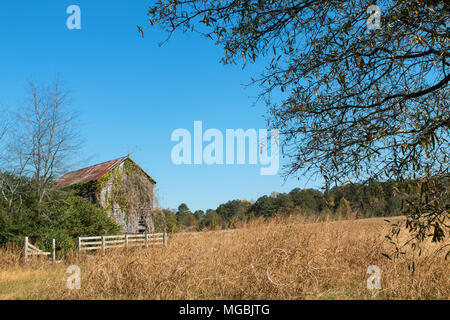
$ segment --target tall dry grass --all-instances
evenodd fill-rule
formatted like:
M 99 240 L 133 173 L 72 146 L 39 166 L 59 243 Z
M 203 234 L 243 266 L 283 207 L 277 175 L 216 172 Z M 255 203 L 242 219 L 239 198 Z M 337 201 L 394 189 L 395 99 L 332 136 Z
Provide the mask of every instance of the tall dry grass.
M 384 238 L 390 227 L 381 219 L 373 219 L 312 223 L 290 219 L 281 221 L 263 222 L 253 222 L 234 232 L 218 232 L 173 236 L 166 247 L 140 248 L 110 251 L 105 256 L 71 256 L 61 264 L 45 268 L 52 276 L 24 296 L 29 298 L 68 299 L 448 299 L 450 293 L 449 274 L 449 262 L 444 260 L 445 250 L 438 250 L 449 243 L 439 244 L 426 243 L 424 251 L 420 257 L 412 251 L 400 256 L 395 262 L 387 259 L 381 254 L 392 249 Z M 81 290 L 69 290 L 66 286 L 66 266 L 77 263 L 81 269 Z M 376 265 L 381 268 L 382 290 L 367 290 L 366 281 L 369 276 L 366 272 L 369 265 Z M 415 261 L 415 272 L 411 273 L 407 265 Z M 13 273 L 20 269 L 29 267 L 16 267 L 8 269 Z

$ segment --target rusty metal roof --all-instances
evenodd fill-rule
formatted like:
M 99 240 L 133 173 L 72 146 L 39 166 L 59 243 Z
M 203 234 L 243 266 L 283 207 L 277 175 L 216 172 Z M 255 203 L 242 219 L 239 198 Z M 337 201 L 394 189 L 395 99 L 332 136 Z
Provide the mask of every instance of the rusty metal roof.
M 91 181 L 95 181 L 99 179 L 108 173 L 119 165 L 129 157 L 122 157 L 117 159 L 105 162 L 88 167 L 78 170 L 67 173 L 59 179 L 58 178 L 57 185 L 60 186 L 66 186 L 83 183 Z

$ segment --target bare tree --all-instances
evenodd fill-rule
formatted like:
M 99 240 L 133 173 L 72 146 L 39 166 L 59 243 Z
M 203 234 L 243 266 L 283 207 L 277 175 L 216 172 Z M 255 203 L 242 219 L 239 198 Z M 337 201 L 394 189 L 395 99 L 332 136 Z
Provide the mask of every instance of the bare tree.
M 28 160 L 17 156 L 17 153 L 14 153 L 16 145 L 15 141 L 18 126 L 11 120 L 11 112 L 2 109 L 2 119 L 0 119 L 0 193 L 2 200 L 6 203 L 9 210 L 11 210 L 16 200 L 20 207 L 21 199 L 21 194 L 20 189 L 25 183 L 26 178 L 24 176 L 25 168 L 27 164 Z
M 9 127 L 9 120 L 7 117 L 7 112 L 5 108 L 0 107 L 0 169 L 2 168 L 1 163 L 3 161 L 5 154 L 5 137 L 7 133 Z
M 32 177 L 38 201 L 38 212 L 44 198 L 56 177 L 68 167 L 74 157 L 74 152 L 82 146 L 76 131 L 75 115 L 70 108 L 70 99 L 69 92 L 60 80 L 57 80 L 49 86 L 38 86 L 33 81 L 29 81 L 26 88 L 27 96 L 24 107 L 20 112 L 16 113 L 17 125 L 13 141 L 10 146 L 11 155 L 15 158 L 13 162 L 20 173 L 28 174 Z
M 3 108 L 0 112 L 1 116 L 0 121 L 0 194 L 2 199 L 11 207 L 12 201 L 12 196 L 17 188 L 14 184 L 13 186 L 11 179 L 10 180 L 11 175 L 7 174 L 6 170 L 9 166 L 7 165 L 10 163 L 9 158 L 8 148 L 7 135 L 9 127 L 9 122 L 7 118 L 7 113 Z
M 0 119 L 0 141 L 1 143 L 6 133 L 7 129 L 7 124 L 5 120 L 4 119 Z M 1 110 L 0 112 L 3 113 Z

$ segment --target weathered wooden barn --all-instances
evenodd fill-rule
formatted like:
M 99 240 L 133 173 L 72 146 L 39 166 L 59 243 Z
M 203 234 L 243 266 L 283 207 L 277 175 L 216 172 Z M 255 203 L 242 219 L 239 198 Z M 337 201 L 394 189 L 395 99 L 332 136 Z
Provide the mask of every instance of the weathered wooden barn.
M 152 178 L 128 156 L 121 158 L 94 165 L 89 167 L 67 173 L 57 181 L 57 187 L 63 187 L 74 188 L 78 194 L 88 199 L 92 202 L 98 204 L 107 211 L 110 216 L 123 227 L 123 233 L 154 232 L 153 208 L 155 180 Z

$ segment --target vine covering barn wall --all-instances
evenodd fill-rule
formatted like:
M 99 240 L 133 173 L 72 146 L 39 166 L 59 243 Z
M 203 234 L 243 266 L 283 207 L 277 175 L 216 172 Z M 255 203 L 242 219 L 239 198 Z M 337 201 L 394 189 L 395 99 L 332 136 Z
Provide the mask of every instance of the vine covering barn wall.
M 66 184 L 72 178 L 80 176 L 84 173 L 96 177 L 96 179 L 83 179 L 89 181 L 81 181 L 78 183 L 71 183 L 70 186 L 76 189 L 77 193 L 104 208 L 113 219 L 123 227 L 123 232 L 127 233 L 150 232 L 154 231 L 153 209 L 154 193 L 153 189 L 156 182 L 129 157 L 125 157 L 88 168 L 87 168 L 67 174 L 60 179 L 61 184 Z M 100 170 L 107 165 L 111 165 L 112 169 L 105 173 Z

